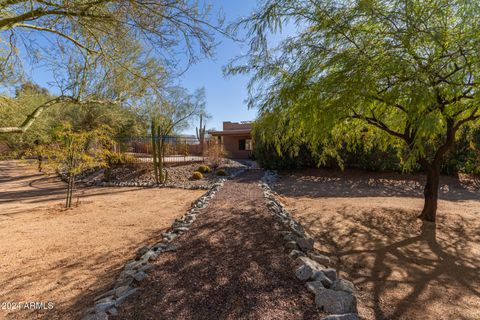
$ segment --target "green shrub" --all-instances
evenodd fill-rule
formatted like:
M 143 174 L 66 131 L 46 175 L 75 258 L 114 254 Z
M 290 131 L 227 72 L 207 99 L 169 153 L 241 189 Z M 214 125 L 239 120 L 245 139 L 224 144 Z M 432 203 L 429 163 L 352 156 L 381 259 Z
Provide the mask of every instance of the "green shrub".
M 109 166 L 114 165 L 120 165 L 132 163 L 135 163 L 136 161 L 135 157 L 131 155 L 124 154 L 124 153 L 113 152 L 109 154 L 108 154 L 106 159 Z
M 209 166 L 205 165 L 201 165 L 197 170 L 198 172 L 202 173 L 202 174 L 211 172 L 212 171 Z
M 227 174 L 225 170 L 223 169 L 219 169 L 216 173 L 217 176 L 227 176 Z
M 198 180 L 203 179 L 203 174 L 201 172 L 197 171 L 195 171 L 192 176 L 193 179 Z

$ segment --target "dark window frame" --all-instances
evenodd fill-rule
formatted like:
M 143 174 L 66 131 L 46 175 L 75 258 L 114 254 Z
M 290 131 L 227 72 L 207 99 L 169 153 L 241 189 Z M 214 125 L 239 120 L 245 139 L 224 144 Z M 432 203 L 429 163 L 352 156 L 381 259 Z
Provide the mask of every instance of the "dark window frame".
M 238 149 L 241 151 L 245 151 L 246 149 L 246 139 L 239 139 L 238 142 Z

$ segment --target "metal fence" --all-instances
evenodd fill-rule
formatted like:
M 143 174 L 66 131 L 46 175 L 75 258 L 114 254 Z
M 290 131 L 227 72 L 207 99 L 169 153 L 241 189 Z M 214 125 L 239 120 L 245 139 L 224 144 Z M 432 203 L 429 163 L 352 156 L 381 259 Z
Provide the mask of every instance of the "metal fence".
M 195 162 L 204 162 L 204 157 L 202 153 L 202 148 L 198 139 L 194 137 L 184 136 L 167 136 L 162 138 L 165 146 L 164 159 L 164 163 L 169 164 Z M 152 140 L 151 136 L 145 136 L 141 137 L 131 137 L 117 141 L 117 150 L 126 156 L 127 162 L 140 163 L 146 163 L 153 162 L 152 151 Z M 206 139 L 204 142 L 203 150 L 205 151 L 214 141 Z

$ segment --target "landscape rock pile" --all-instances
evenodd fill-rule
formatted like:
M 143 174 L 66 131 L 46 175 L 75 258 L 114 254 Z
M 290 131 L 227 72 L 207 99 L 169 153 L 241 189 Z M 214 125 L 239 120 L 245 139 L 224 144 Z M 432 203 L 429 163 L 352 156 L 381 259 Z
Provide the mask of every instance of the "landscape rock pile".
M 214 172 L 204 174 L 204 178 L 200 180 L 192 180 L 192 173 L 197 170 L 200 164 L 195 163 L 181 165 L 168 167 L 165 168 L 168 176 L 167 183 L 159 184 L 155 183 L 153 172 L 153 168 L 147 164 L 131 165 L 123 165 L 112 168 L 109 176 L 109 180 L 105 181 L 103 173 L 105 169 L 88 170 L 76 176 L 76 180 L 84 183 L 89 186 L 112 187 L 132 187 L 155 188 L 175 188 L 191 190 L 207 190 L 214 184 L 222 180 L 224 177 L 218 175 Z M 244 171 L 248 167 L 243 164 L 226 158 L 221 168 L 228 176 L 233 177 Z M 67 178 L 65 174 L 61 174 L 63 181 Z
M 332 314 L 322 320 L 358 320 L 354 283 L 347 280 L 339 278 L 336 269 L 328 267 L 331 263 L 330 258 L 317 252 L 314 250 L 314 240 L 304 229 L 299 223 L 294 220 L 283 204 L 276 199 L 270 187 L 274 184 L 277 178 L 277 174 L 272 171 L 266 171 L 261 183 L 268 206 L 274 214 L 275 219 L 285 226 L 289 231 L 282 231 L 282 235 L 285 241 L 285 247 L 290 250 L 290 257 L 295 260 L 296 269 L 294 271 L 297 278 L 301 281 L 305 282 L 306 289 L 315 295 L 315 303 L 318 308 Z

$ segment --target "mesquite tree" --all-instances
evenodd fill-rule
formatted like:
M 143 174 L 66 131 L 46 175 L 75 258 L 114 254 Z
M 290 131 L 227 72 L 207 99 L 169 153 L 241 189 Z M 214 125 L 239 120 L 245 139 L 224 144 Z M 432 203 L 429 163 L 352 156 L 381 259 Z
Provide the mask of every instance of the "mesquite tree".
M 240 22 L 237 26 L 248 25 L 252 39 L 250 51 L 245 58 L 249 64 L 230 66 L 229 72 L 253 72 L 250 95 L 250 105 L 259 107 L 262 115 L 262 137 L 277 146 L 295 141 L 305 141 L 317 152 L 320 160 L 324 160 L 326 155 L 337 157 L 337 150 L 349 144 L 359 144 L 365 142 L 365 136 L 376 137 L 371 140 L 384 147 L 394 144 L 403 147 L 401 154 L 406 170 L 420 164 L 426 174 L 425 201 L 420 218 L 429 221 L 436 221 L 440 167 L 445 156 L 452 148 L 463 125 L 480 120 L 480 50 L 480 7 L 476 1 L 458 0 L 405 0 L 317 1 L 269 0 L 252 16 Z M 298 32 L 288 37 L 272 50 L 266 37 L 272 32 L 278 32 L 285 23 L 295 26 Z M 314 149 L 321 144 L 322 150 Z

